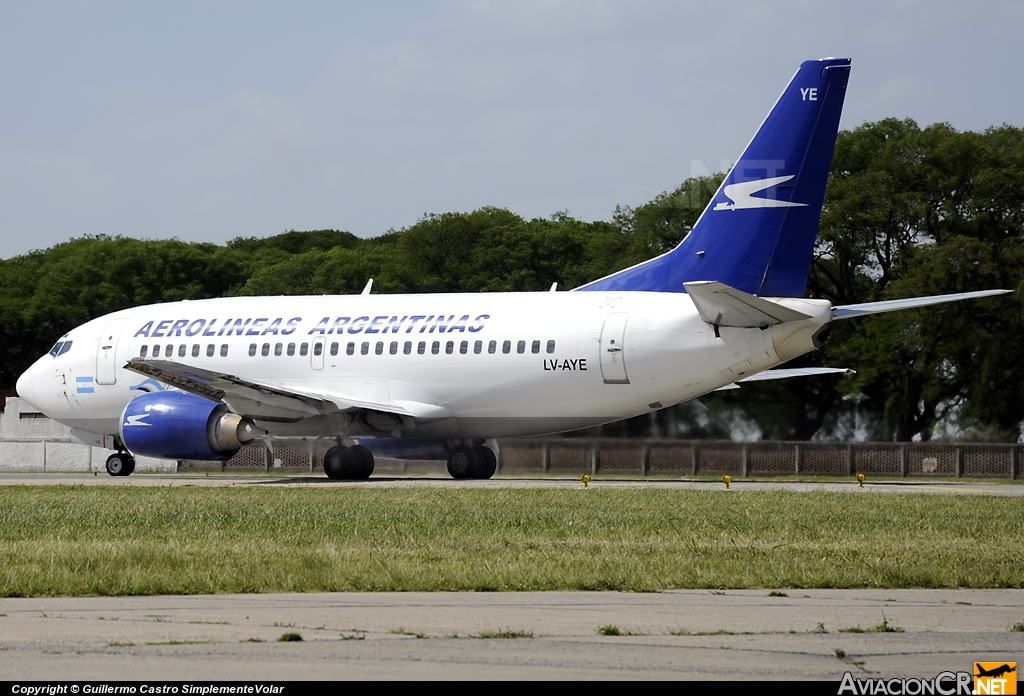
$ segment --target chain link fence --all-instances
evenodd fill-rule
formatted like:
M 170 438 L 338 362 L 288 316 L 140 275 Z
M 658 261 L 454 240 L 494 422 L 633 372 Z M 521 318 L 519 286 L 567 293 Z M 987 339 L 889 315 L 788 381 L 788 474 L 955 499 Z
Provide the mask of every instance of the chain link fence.
M 794 475 L 851 476 L 857 473 L 891 477 L 958 477 L 1019 479 L 1022 445 L 1006 444 L 912 443 L 868 443 L 757 442 L 594 439 L 537 439 L 499 440 L 499 472 L 509 474 L 607 474 L 688 476 L 703 475 L 765 476 Z M 227 462 L 180 461 L 178 471 L 276 471 L 300 473 L 322 471 L 322 457 L 335 440 L 323 438 L 275 444 L 272 452 L 260 444 L 245 447 Z M 445 462 L 407 463 L 378 459 L 379 473 L 445 473 Z

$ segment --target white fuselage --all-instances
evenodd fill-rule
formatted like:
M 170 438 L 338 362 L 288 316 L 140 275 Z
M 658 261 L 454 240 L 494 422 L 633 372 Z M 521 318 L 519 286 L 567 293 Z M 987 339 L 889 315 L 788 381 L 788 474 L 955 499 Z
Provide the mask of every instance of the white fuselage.
M 413 423 L 362 421 L 354 426 L 335 417 L 315 416 L 291 422 L 260 421 L 272 437 L 362 435 L 401 437 L 482 439 L 563 431 L 623 419 L 688 400 L 813 350 L 812 334 L 831 320 L 831 304 L 821 300 L 783 299 L 778 302 L 812 317 L 763 329 L 718 328 L 703 322 L 687 294 L 635 292 L 523 293 L 258 297 L 229 298 L 150 305 L 112 313 L 77 327 L 61 340 L 73 342 L 64 354 L 42 356 L 18 381 L 18 392 L 48 416 L 85 432 L 115 435 L 126 403 L 139 394 L 168 387 L 123 367 L 131 358 L 166 360 L 276 386 L 320 391 L 379 405 L 411 403 L 436 405 L 436 416 Z

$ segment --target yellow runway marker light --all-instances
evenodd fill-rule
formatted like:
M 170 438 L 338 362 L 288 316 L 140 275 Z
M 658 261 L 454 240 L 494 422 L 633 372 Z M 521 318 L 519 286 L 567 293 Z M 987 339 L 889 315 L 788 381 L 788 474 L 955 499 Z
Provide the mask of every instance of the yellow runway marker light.
M 727 474 L 722 477 L 722 480 L 727 490 L 728 488 L 729 490 L 732 479 L 730 475 Z
M 589 474 L 584 474 L 581 478 L 581 480 L 585 489 L 588 488 L 589 483 L 591 480 L 591 478 Z
M 856 477 L 857 481 L 858 481 L 859 487 L 863 488 L 864 482 L 866 478 L 864 474 L 862 473 L 858 473 Z

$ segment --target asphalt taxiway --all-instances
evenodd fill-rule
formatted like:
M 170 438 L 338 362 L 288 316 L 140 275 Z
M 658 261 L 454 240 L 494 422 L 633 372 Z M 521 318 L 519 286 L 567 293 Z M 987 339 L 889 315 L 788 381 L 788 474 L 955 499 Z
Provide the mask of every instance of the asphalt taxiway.
M 583 486 L 579 477 L 559 476 L 498 476 L 489 480 L 454 480 L 447 476 L 435 475 L 381 475 L 362 481 L 333 481 L 320 474 L 288 475 L 277 474 L 183 473 L 160 474 L 136 473 L 129 477 L 114 477 L 97 473 L 23 473 L 1 472 L 0 485 L 173 486 L 258 486 L 281 487 L 442 487 L 465 488 L 578 488 Z M 862 487 L 856 481 L 745 479 L 734 477 L 728 490 L 786 490 L 802 492 L 831 491 L 865 494 L 876 493 L 915 493 L 1024 496 L 1024 485 L 1020 482 L 1000 482 L 947 479 L 891 479 L 867 480 Z M 588 485 L 594 488 L 637 488 L 695 490 L 726 490 L 721 480 L 681 478 L 634 478 L 596 475 Z
M 858 677 L 932 677 L 942 671 L 971 671 L 974 661 L 1020 661 L 1024 656 L 1024 634 L 1013 627 L 1024 618 L 1024 590 L 845 590 L 723 591 L 692 590 L 651 593 L 584 592 L 458 593 L 361 593 L 0 599 L 0 680 L 166 680 L 409 679 L 840 679 L 846 670 Z M 299 633 L 303 641 L 278 642 L 284 633 Z

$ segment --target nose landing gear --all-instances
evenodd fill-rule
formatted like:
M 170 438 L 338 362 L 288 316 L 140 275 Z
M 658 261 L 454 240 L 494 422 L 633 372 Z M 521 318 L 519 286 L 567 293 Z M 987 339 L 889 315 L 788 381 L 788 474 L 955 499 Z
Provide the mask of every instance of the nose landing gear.
M 134 458 L 128 452 L 118 452 L 109 456 L 106 461 L 106 471 L 111 476 L 129 476 L 134 472 L 136 463 Z

